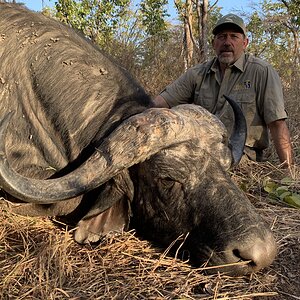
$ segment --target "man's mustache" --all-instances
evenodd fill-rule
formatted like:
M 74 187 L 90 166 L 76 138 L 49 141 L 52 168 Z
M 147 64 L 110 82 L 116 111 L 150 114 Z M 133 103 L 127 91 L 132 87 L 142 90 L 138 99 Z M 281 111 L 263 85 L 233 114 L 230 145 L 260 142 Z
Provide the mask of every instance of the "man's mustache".
M 220 52 L 233 52 L 233 51 L 232 47 L 224 47 L 220 49 Z

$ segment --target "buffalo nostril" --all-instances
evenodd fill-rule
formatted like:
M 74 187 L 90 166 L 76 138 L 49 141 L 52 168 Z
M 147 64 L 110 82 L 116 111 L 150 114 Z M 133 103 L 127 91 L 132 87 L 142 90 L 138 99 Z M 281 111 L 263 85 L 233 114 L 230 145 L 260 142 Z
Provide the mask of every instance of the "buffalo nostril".
M 277 253 L 276 244 L 272 234 L 268 234 L 263 241 L 259 238 L 253 239 L 240 245 L 232 250 L 232 254 L 236 257 L 236 260 L 243 261 L 249 261 L 248 266 L 251 272 L 255 272 L 270 265 L 273 261 Z
M 252 259 L 249 259 L 251 258 L 245 259 L 245 256 L 241 255 L 240 251 L 237 249 L 233 249 L 233 251 L 232 251 L 234 256 L 238 258 L 239 261 L 248 261 L 248 265 L 252 267 L 253 268 L 257 267 L 256 266 L 255 260 L 254 262 Z

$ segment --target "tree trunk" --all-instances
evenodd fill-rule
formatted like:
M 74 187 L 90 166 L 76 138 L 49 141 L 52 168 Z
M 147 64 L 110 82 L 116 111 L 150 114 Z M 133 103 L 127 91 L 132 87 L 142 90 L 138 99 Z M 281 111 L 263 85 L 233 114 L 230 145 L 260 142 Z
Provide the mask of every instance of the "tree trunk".
M 185 46 L 184 44 L 185 50 L 185 69 L 189 68 L 192 64 L 193 55 L 193 51 L 194 47 L 193 46 L 193 35 L 192 30 L 193 32 L 193 23 L 192 4 L 192 0 L 186 0 L 186 4 L 184 20 L 184 30 L 185 42 L 184 40 Z
M 203 0 L 202 7 L 201 21 L 202 33 L 202 55 L 202 61 L 206 61 L 208 58 L 208 31 L 207 27 L 208 19 L 208 0 Z

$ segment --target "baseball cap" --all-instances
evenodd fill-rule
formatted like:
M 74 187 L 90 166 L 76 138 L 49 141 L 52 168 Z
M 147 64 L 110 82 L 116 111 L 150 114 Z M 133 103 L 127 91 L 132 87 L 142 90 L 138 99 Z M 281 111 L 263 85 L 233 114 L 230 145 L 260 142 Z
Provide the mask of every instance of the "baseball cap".
M 246 34 L 246 27 L 244 23 L 243 19 L 238 16 L 234 14 L 231 13 L 221 17 L 217 22 L 215 26 L 212 31 L 215 36 L 222 28 L 223 27 L 230 24 L 235 25 L 235 27 L 238 27 L 245 36 Z

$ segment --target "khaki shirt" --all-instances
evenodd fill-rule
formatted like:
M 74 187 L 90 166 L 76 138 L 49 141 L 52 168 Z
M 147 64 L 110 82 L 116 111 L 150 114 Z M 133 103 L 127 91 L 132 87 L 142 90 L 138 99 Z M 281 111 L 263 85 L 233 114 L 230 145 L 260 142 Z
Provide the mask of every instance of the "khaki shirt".
M 217 115 L 225 125 L 230 134 L 233 123 L 233 114 L 229 104 L 225 100 L 224 95 L 228 96 L 238 102 L 242 109 L 245 115 L 248 129 L 247 146 L 259 149 L 264 149 L 268 147 L 269 143 L 267 124 L 277 120 L 287 118 L 287 114 L 284 107 L 283 95 L 281 82 L 277 73 L 270 64 L 249 54 L 243 54 L 234 64 L 226 69 L 224 76 L 222 81 L 216 57 L 208 62 L 194 66 L 163 90 L 161 96 L 166 100 L 170 107 L 186 103 L 194 103 L 202 106 L 212 113 Z

